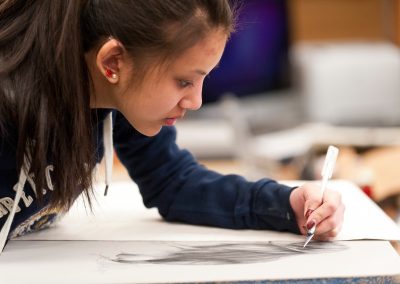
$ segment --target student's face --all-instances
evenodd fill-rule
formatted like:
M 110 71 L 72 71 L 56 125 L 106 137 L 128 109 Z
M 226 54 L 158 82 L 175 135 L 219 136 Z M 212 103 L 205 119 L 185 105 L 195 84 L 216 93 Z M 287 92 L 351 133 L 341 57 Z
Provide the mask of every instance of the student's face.
M 177 120 L 183 118 L 187 110 L 196 110 L 200 108 L 202 103 L 202 87 L 205 76 L 218 64 L 223 53 L 227 38 L 225 33 L 219 30 L 212 33 L 203 40 L 185 52 L 170 64 L 159 72 L 150 72 L 140 84 L 140 87 L 130 86 L 123 93 L 116 96 L 115 101 L 116 107 L 138 131 L 147 136 L 153 136 L 157 134 L 163 126 L 171 126 L 175 124 Z M 132 70 L 132 76 L 134 76 L 134 70 Z

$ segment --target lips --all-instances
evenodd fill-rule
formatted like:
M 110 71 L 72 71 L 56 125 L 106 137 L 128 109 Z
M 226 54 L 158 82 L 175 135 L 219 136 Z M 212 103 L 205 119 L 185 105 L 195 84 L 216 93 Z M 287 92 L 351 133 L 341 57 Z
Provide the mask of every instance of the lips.
M 177 118 L 167 118 L 166 120 L 165 118 L 165 123 L 167 126 L 171 126 L 175 125 L 175 124 L 177 120 Z
M 182 115 L 173 116 L 165 119 L 165 123 L 167 126 L 171 126 L 175 125 L 176 121 L 179 119 L 183 118 L 184 116 L 184 114 L 180 114 Z

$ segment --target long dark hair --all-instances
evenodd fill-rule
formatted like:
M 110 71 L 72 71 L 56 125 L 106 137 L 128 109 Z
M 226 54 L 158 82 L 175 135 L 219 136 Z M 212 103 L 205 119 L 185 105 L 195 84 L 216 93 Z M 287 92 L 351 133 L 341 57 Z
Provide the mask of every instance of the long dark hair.
M 102 41 L 110 36 L 119 40 L 131 56 L 135 58 L 134 63 L 143 75 L 148 69 L 148 64 L 156 59 L 167 60 L 174 57 L 200 40 L 213 28 L 224 28 L 228 35 L 234 28 L 233 10 L 227 0 L 44 0 L 2 0 L 0 4 L 0 132 L 2 136 L 16 136 L 17 168 L 21 168 L 25 156 L 29 160 L 32 177 L 36 185 L 36 195 L 39 200 L 43 199 L 42 189 L 46 183 L 46 167 L 49 163 L 53 164 L 52 181 L 54 188 L 50 200 L 51 207 L 69 208 L 75 197 L 83 191 L 89 200 L 92 183 L 91 173 L 95 165 L 95 144 L 93 138 L 90 105 L 90 95 L 91 81 L 84 57 L 85 52 L 97 47 Z

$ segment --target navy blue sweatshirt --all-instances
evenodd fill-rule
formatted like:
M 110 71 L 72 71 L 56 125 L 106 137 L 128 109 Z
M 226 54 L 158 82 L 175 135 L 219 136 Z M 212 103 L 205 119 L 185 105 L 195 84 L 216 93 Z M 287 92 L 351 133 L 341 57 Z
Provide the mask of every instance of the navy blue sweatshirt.
M 197 163 L 193 156 L 187 151 L 179 148 L 176 144 L 176 131 L 174 127 L 163 127 L 159 134 L 153 137 L 146 137 L 135 130 L 119 112 L 113 110 L 113 138 L 115 151 L 131 177 L 138 186 L 146 208 L 157 207 L 160 214 L 166 221 L 174 221 L 236 229 L 266 229 L 284 231 L 299 232 L 294 215 L 289 203 L 289 196 L 292 189 L 269 179 L 263 179 L 256 182 L 250 182 L 237 175 L 222 175 L 208 169 Z M 57 210 L 50 211 L 37 203 L 33 189 L 34 183 L 28 178 L 11 227 L 9 238 L 45 228 L 57 219 Z M 0 136 L 0 228 L 2 228 L 12 207 L 18 180 L 19 171 L 16 167 L 15 136 L 8 140 Z M 97 148 L 97 157 L 102 158 L 104 151 L 102 136 L 103 130 L 103 121 L 110 110 L 97 110 L 98 123 L 94 125 L 98 143 Z M 51 164 L 46 169 L 48 186 L 52 187 L 50 173 L 54 169 Z

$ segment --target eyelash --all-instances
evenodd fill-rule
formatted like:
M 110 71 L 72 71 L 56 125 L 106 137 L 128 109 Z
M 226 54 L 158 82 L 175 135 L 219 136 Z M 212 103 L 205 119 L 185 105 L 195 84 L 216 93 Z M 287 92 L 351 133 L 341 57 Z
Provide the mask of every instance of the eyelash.
M 178 84 L 180 88 L 187 88 L 193 86 L 193 82 L 185 80 L 178 80 Z

